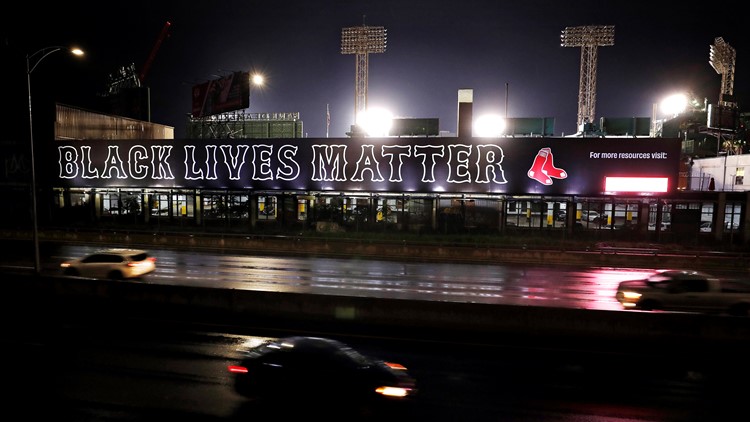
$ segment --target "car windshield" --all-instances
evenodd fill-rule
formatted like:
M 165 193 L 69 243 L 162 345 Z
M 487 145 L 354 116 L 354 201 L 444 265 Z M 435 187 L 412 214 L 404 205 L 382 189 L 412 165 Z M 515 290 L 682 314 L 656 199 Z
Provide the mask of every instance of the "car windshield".
M 647 282 L 650 286 L 658 288 L 664 288 L 666 287 L 677 278 L 673 275 L 671 275 L 658 273 L 648 277 Z

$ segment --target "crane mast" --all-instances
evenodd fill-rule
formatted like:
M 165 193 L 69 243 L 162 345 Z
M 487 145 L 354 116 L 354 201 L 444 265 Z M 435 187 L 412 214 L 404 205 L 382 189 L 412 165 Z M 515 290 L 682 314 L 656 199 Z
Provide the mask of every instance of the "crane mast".
M 151 66 L 158 51 L 160 47 L 164 40 L 168 37 L 171 24 L 168 20 L 163 27 L 152 49 L 139 74 L 138 78 L 141 84 L 143 84 L 147 76 Z

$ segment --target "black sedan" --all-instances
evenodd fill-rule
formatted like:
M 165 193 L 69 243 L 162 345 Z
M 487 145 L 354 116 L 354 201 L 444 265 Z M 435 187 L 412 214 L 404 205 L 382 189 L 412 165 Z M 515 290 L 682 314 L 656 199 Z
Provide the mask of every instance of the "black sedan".
M 415 380 L 402 365 L 363 355 L 349 346 L 337 340 L 319 337 L 295 336 L 265 341 L 241 351 L 242 355 L 238 363 L 227 366 L 233 378 L 234 390 L 239 394 L 250 399 L 273 400 L 283 403 L 315 403 L 338 408 L 345 406 L 387 406 L 393 402 L 408 402 L 417 392 Z

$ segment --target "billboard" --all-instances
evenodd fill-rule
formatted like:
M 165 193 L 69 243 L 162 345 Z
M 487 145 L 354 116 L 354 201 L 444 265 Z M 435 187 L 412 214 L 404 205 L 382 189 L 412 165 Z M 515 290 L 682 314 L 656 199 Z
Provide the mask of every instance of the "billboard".
M 548 117 L 546 118 L 510 118 L 506 119 L 506 123 L 505 134 L 509 135 L 540 136 L 552 136 L 554 129 L 555 119 Z
M 439 119 L 435 118 L 394 118 L 392 121 L 392 125 L 389 131 L 389 136 L 437 136 L 439 133 Z
M 194 86 L 192 90 L 192 117 L 203 117 L 226 112 L 243 109 L 249 107 L 249 102 L 250 84 L 248 72 L 235 72 L 230 75 Z
M 651 131 L 651 118 L 645 117 L 610 118 L 609 118 L 603 117 L 600 120 L 600 129 L 609 136 L 649 136 Z
M 738 119 L 738 112 L 736 108 L 713 104 L 709 104 L 708 115 L 708 128 L 713 129 L 726 130 L 731 131 L 736 130 Z
M 670 193 L 675 191 L 678 182 L 681 141 L 676 138 L 501 138 L 367 138 L 355 140 L 347 138 L 264 139 L 258 142 L 246 139 L 155 141 L 92 141 L 56 142 L 49 155 L 57 160 L 57 178 L 51 182 L 58 187 L 126 187 L 324 191 L 342 191 L 562 195 L 590 195 L 634 193 Z

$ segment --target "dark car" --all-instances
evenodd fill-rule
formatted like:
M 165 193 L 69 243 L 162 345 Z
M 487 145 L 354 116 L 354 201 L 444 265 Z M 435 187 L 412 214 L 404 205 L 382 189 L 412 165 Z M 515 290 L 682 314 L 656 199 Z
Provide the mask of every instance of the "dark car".
M 281 403 L 301 403 L 330 404 L 332 409 L 344 406 L 375 405 L 409 401 L 416 393 L 416 381 L 402 365 L 363 355 L 349 346 L 337 340 L 319 337 L 296 336 L 267 341 L 241 351 L 242 355 L 237 363 L 227 366 L 232 375 L 234 390 L 245 398 L 275 400 Z

